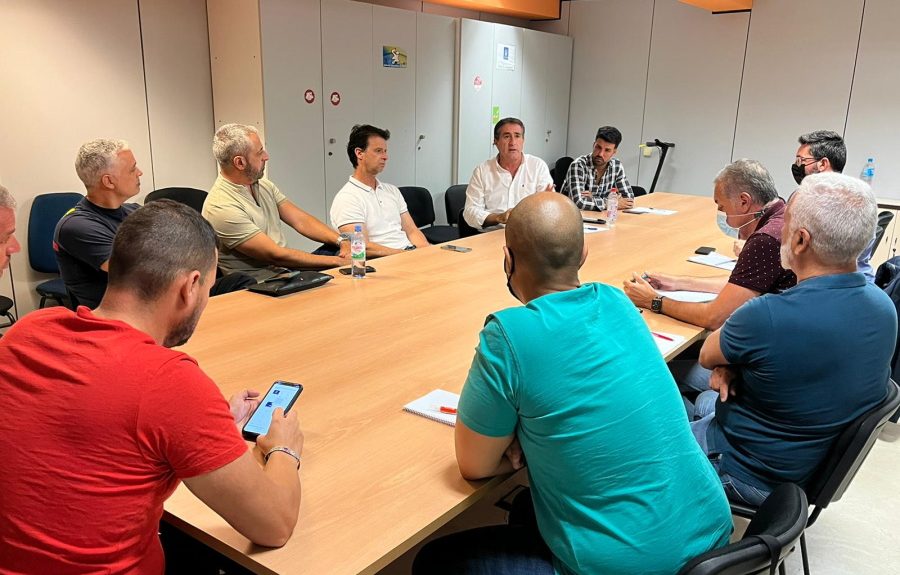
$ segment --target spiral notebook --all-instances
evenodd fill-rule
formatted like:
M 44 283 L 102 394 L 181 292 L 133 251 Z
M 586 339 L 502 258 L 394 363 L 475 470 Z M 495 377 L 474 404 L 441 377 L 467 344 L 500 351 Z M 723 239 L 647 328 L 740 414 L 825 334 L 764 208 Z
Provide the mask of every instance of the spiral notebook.
M 458 394 L 439 389 L 433 391 L 422 397 L 405 405 L 403 409 L 408 412 L 455 427 L 456 419 L 456 414 L 444 413 L 440 411 L 441 407 L 450 408 L 454 410 L 458 407 L 459 398 Z

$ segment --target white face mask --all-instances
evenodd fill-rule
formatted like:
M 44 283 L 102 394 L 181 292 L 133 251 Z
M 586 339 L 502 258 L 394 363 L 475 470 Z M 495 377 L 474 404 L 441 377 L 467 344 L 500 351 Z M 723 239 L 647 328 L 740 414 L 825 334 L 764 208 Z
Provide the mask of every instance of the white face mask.
M 730 215 L 723 212 L 717 212 L 717 224 L 720 230 L 727 236 L 735 239 L 739 238 L 740 229 L 751 223 L 762 216 L 764 212 L 760 211 L 751 215 L 755 216 L 749 221 L 735 228 L 731 226 L 727 223 L 727 218 Z M 752 214 L 731 214 L 730 216 L 750 215 Z

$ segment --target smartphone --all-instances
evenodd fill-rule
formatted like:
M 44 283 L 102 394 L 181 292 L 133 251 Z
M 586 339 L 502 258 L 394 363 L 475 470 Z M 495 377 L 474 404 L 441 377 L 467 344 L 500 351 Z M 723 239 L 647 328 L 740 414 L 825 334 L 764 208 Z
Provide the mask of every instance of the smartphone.
M 346 275 L 351 275 L 352 271 L 352 267 L 344 267 L 346 268 L 341 268 L 338 270 L 341 274 Z M 377 272 L 375 268 L 367 265 L 366 268 L 366 273 L 372 273 Z
M 583 217 L 583 222 L 588 223 L 598 224 L 602 225 L 607 223 L 605 219 L 599 218 L 587 217 Z
M 255 441 L 258 436 L 266 434 L 270 427 L 272 416 L 276 408 L 281 408 L 287 413 L 303 390 L 302 384 L 281 381 L 276 381 L 261 400 L 257 408 L 242 429 L 242 436 L 249 441 Z
M 459 246 L 448 244 L 440 246 L 442 250 L 443 249 L 463 253 L 467 253 L 472 251 L 472 248 L 461 246 Z
M 702 246 L 698 248 L 697 248 L 694 253 L 700 255 L 708 255 L 716 250 L 715 249 L 714 247 Z

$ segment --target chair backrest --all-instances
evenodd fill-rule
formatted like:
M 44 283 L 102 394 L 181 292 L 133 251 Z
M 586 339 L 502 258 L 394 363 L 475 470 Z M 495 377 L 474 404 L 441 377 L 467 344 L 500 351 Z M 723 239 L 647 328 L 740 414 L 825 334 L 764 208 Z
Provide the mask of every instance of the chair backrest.
M 457 184 L 449 187 L 445 194 L 445 209 L 447 216 L 448 224 L 453 225 L 458 225 L 460 211 L 464 208 L 467 186 L 467 184 Z
M 426 188 L 413 186 L 402 186 L 399 189 L 407 205 L 408 210 L 416 226 L 420 228 L 427 226 L 433 225 L 435 219 L 435 215 L 432 195 Z
M 156 190 L 148 194 L 145 200 L 146 203 L 163 199 L 168 199 L 190 206 L 198 212 L 202 212 L 203 205 L 207 196 L 207 192 L 199 189 L 182 187 L 169 187 Z
M 28 250 L 30 266 L 37 272 L 46 273 L 59 273 L 55 252 L 52 246 L 55 227 L 64 214 L 72 208 L 83 198 L 83 194 L 72 192 L 42 194 L 35 197 L 29 214 L 28 235 Z
M 816 507 L 810 522 L 815 520 L 819 512 L 831 502 L 840 499 L 869 453 L 886 422 L 900 408 L 900 389 L 893 380 L 889 378 L 887 396 L 879 405 L 859 417 L 848 425 L 835 442 L 826 460 L 816 474 L 815 478 L 806 489 L 810 504 Z
M 461 208 L 457 213 L 458 226 L 461 238 L 473 236 L 479 233 L 478 229 L 473 227 L 466 222 L 463 216 L 464 208 Z
M 677 575 L 746 575 L 771 572 L 791 551 L 803 533 L 807 522 L 808 503 L 804 491 L 794 484 L 788 483 L 779 486 L 771 493 L 759 508 L 747 528 L 741 540 L 721 548 L 709 551 L 694 558 L 679 571 Z
M 632 186 L 632 191 L 634 196 L 637 197 L 642 196 L 647 194 L 647 192 L 645 188 L 638 186 Z
M 551 175 L 557 192 L 562 192 L 562 187 L 566 177 L 568 170 L 574 159 L 567 156 L 565 156 L 558 159 L 555 164 L 553 169 L 551 171 Z
M 879 213 L 877 219 L 876 238 L 873 247 L 873 251 L 878 248 L 883 238 L 885 231 L 892 220 L 894 216 L 893 212 L 885 210 Z

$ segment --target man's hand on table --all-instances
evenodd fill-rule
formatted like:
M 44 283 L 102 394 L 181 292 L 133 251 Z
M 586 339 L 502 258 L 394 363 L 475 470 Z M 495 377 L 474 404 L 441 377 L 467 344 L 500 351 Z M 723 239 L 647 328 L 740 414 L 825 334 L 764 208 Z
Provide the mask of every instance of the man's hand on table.
M 632 302 L 638 307 L 650 309 L 652 300 L 659 296 L 653 286 L 639 274 L 633 271 L 633 278 L 624 282 L 623 290 Z

